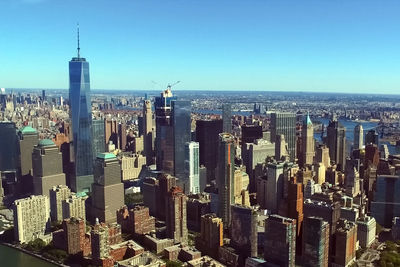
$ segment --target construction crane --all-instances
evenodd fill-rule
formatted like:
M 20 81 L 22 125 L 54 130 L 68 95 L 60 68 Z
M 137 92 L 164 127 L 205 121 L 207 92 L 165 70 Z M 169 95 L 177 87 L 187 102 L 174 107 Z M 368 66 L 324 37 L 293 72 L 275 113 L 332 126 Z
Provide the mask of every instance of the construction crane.
M 179 81 L 176 82 L 172 84 L 168 84 L 167 87 L 167 89 L 171 90 L 171 87 L 175 86 L 177 84 L 181 82 Z

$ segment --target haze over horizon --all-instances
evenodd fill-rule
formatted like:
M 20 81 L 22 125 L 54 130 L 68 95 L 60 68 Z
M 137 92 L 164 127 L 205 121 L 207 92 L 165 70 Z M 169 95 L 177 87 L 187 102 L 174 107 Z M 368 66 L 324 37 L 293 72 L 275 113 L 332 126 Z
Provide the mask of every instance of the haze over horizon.
M 182 81 L 174 90 L 236 90 L 371 93 L 398 94 L 400 81 L 400 53 L 399 21 L 400 2 L 386 0 L 384 4 L 374 1 L 281 1 L 197 1 L 193 0 L 135 1 L 117 0 L 110 4 L 107 0 L 70 1 L 52 0 L 2 0 L 0 4 L 2 14 L 0 51 L 0 87 L 11 88 L 68 88 L 68 61 L 76 55 L 76 22 L 80 23 L 81 37 L 81 55 L 90 62 L 91 85 L 94 90 L 104 88 L 142 90 L 159 90 L 152 80 L 163 86 L 178 80 Z

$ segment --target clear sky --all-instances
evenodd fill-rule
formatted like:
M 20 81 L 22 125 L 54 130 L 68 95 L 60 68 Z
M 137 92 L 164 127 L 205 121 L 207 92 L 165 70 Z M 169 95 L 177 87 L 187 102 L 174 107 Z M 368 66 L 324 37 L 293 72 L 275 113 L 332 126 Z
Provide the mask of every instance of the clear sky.
M 175 89 L 230 90 L 265 90 L 385 93 L 400 93 L 400 0 L 292 0 L 133 0 L 0 0 L 0 87 L 17 88 L 68 88 L 68 62 L 76 53 L 76 23 L 80 22 L 81 36 L 81 55 L 90 62 L 91 86 L 95 89 L 160 89 L 151 82 L 155 81 L 164 86 L 178 80 L 182 81 Z

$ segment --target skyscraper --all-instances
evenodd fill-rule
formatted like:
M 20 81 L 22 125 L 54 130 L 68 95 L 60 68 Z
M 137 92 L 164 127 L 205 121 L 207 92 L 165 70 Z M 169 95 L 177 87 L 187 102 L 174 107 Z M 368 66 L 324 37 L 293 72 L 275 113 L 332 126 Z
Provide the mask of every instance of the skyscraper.
M 105 134 L 104 121 L 102 120 L 94 120 L 92 121 L 93 133 L 93 159 L 94 161 L 99 153 L 104 153 L 105 151 Z
M 252 143 L 256 141 L 258 139 L 262 139 L 263 135 L 262 128 L 262 126 L 254 125 L 245 125 L 241 126 L 241 135 L 242 133 L 241 139 L 241 143 L 242 151 L 245 149 L 246 145 L 246 143 Z
M 372 129 L 368 131 L 365 137 L 365 143 L 366 145 L 371 144 L 375 144 L 378 148 L 379 146 L 379 136 L 375 129 Z
M 168 195 L 166 205 L 166 215 L 167 237 L 174 239 L 174 243 L 179 243 L 186 244 L 188 240 L 187 217 L 187 212 L 186 208 L 187 204 L 187 198 L 186 196 L 179 187 L 172 187 Z
M 257 214 L 252 208 L 239 205 L 233 205 L 231 208 L 232 212 L 231 235 L 231 245 L 238 251 L 242 259 L 249 257 L 257 257 L 257 249 L 258 245 L 257 238 Z
M 14 122 L 8 122 L 2 121 L 0 124 L 0 137 L 1 135 L 0 142 L 0 171 L 3 172 L 10 171 L 15 172 L 17 168 L 18 157 L 18 153 L 17 149 L 18 145 L 17 140 L 17 130 Z
M 223 245 L 223 223 L 221 219 L 214 214 L 206 214 L 201 217 L 201 229 L 200 236 L 196 240 L 196 246 L 203 254 L 207 254 L 217 258 L 218 252 L 218 248 Z
M 218 189 L 219 201 L 218 216 L 222 218 L 225 228 L 228 228 L 230 226 L 231 218 L 231 206 L 234 202 L 234 160 L 235 150 L 234 139 L 232 135 L 228 133 L 221 133 L 219 136 L 218 152 L 217 179 L 217 185 Z
M 32 192 L 33 187 L 32 164 L 32 153 L 34 148 L 38 143 L 38 132 L 31 127 L 25 126 L 18 132 L 19 140 L 19 159 L 18 164 L 19 174 L 19 185 L 22 193 Z
M 50 209 L 49 198 L 46 196 L 39 195 L 41 196 L 31 196 L 27 198 L 15 200 L 13 204 L 14 224 L 15 240 L 22 244 L 23 243 L 28 243 L 38 238 L 44 239 L 45 235 L 50 229 Z
M 345 127 L 336 120 L 331 120 L 327 128 L 327 132 L 326 143 L 329 149 L 329 153 L 330 159 L 334 161 L 337 165 L 339 170 L 343 171 L 345 170 L 346 154 L 346 131 Z
M 222 107 L 222 112 L 223 128 L 223 132 L 230 133 L 232 132 L 232 123 L 231 104 L 223 104 Z
M 101 153 L 96 157 L 95 166 L 94 182 L 92 185 L 92 205 L 93 219 L 98 218 L 100 222 L 104 222 L 108 223 L 117 222 L 116 213 L 124 204 L 124 190 L 123 185 L 121 182 L 121 169 L 119 161 L 114 154 L 108 153 Z
M 173 126 L 171 118 L 171 110 L 172 106 L 171 102 L 176 99 L 171 92 L 170 88 L 168 88 L 162 92 L 160 96 L 155 98 L 155 110 L 156 116 L 155 120 L 156 124 L 156 137 L 155 141 L 156 155 L 156 160 L 157 170 L 159 170 L 172 174 L 174 173 L 174 139 Z
M 363 145 L 363 137 L 364 139 L 363 132 L 363 128 L 361 124 L 359 124 L 355 126 L 354 131 L 354 143 L 353 150 L 357 150 L 362 149 Z
M 184 181 L 184 189 L 185 193 L 200 193 L 200 189 L 199 156 L 199 143 L 195 142 L 187 142 L 185 145 L 185 173 L 183 181 Z
M 215 148 L 218 147 L 219 134 L 223 132 L 223 120 L 196 120 L 196 141 L 199 142 L 199 147 L 200 165 L 204 165 L 206 167 L 207 177 L 207 182 L 210 182 L 216 178 L 217 157 L 217 153 L 215 153 Z
M 146 158 L 146 165 L 150 165 L 153 164 L 153 121 L 152 114 L 151 101 L 146 99 L 143 104 L 143 112 L 144 136 L 143 140 L 144 146 L 144 150 Z
M 313 163 L 315 153 L 314 140 L 314 130 L 312 122 L 308 114 L 306 120 L 304 120 L 302 128 L 301 145 L 302 143 L 301 150 L 302 148 L 301 155 L 301 166 L 310 165 L 314 164 Z
M 92 126 L 92 115 L 90 89 L 89 64 L 86 59 L 80 57 L 79 34 L 79 27 L 78 30 L 78 42 L 77 57 L 74 57 L 69 63 L 69 78 L 70 83 L 69 90 L 70 116 L 72 123 L 74 159 L 74 171 L 72 185 L 72 189 L 77 192 L 84 191 L 90 191 L 91 185 L 93 181 Z
M 329 257 L 329 224 L 320 217 L 314 217 L 313 216 L 305 218 L 303 226 L 302 255 L 302 259 L 304 266 L 311 267 L 315 266 L 328 267 Z
M 296 116 L 294 113 L 282 112 L 271 113 L 271 142 L 276 142 L 277 135 L 283 135 L 287 143 L 288 147 L 288 152 L 291 160 L 294 161 L 296 156 Z
M 62 155 L 58 148 L 52 140 L 44 139 L 39 141 L 38 145 L 34 149 L 32 154 L 33 176 L 33 191 L 35 195 L 44 195 L 48 197 L 50 196 L 50 191 L 54 186 L 61 185 L 66 185 L 66 177 L 64 172 L 63 174 L 62 163 Z
M 265 224 L 265 235 L 264 254 L 264 258 L 270 262 L 276 264 L 280 266 L 293 267 L 295 266 L 296 242 L 296 221 L 293 219 L 291 219 L 277 215 L 271 215 L 266 219 Z
M 174 140 L 174 173 L 176 177 L 180 178 L 184 176 L 185 166 L 185 144 L 191 141 L 191 101 L 176 100 L 172 102 L 172 112 Z

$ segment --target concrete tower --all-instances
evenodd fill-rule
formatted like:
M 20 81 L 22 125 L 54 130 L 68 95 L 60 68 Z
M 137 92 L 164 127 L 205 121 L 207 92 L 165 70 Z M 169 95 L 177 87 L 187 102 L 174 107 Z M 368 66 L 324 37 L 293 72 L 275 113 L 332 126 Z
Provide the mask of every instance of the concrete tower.
M 42 139 L 34 149 L 32 155 L 33 177 L 33 190 L 35 195 L 44 195 L 50 198 L 50 191 L 54 186 L 61 185 L 66 185 L 66 177 L 63 172 L 62 165 L 62 155 L 58 148 L 54 143 L 54 142 L 48 139 Z
M 353 150 L 357 150 L 362 149 L 363 145 L 363 138 L 364 140 L 363 132 L 363 128 L 361 124 L 359 124 L 355 126 L 354 131 L 354 143 Z
M 143 110 L 144 136 L 143 140 L 146 159 L 146 165 L 150 165 L 153 164 L 153 118 L 152 114 L 151 101 L 149 100 L 144 100 Z
M 308 114 L 306 120 L 304 120 L 302 130 L 302 143 L 301 160 L 301 164 L 302 166 L 309 165 L 313 164 L 314 155 L 315 155 L 314 135 L 314 131 L 312 122 Z
M 232 135 L 228 133 L 221 133 L 219 136 L 218 152 L 217 175 L 217 185 L 218 189 L 219 201 L 218 216 L 222 218 L 225 228 L 228 228 L 230 226 L 231 218 L 231 206 L 234 202 L 234 160 L 235 150 L 234 139 Z
M 94 222 L 97 217 L 100 222 L 111 223 L 117 222 L 116 213 L 124 204 L 124 190 L 123 185 L 121 182 L 121 169 L 119 161 L 114 154 L 108 153 L 100 153 L 96 159 L 94 169 L 94 177 L 95 181 L 92 185 L 92 217 Z

